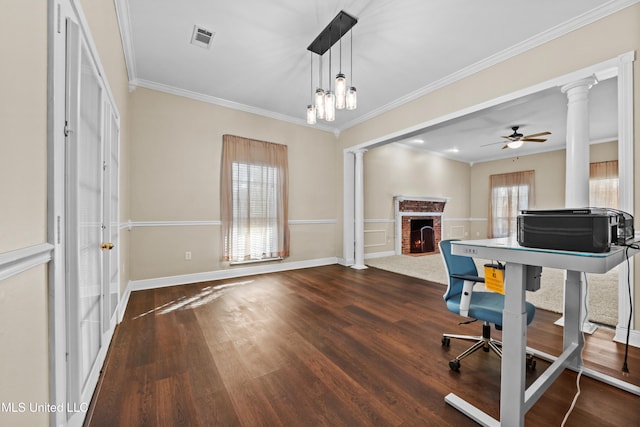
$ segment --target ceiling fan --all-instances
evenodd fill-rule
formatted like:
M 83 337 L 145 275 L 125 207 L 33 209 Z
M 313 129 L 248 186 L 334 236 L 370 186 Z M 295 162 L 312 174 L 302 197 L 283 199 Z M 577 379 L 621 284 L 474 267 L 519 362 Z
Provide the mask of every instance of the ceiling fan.
M 506 136 L 501 137 L 509 141 L 501 148 L 504 149 L 510 148 L 515 149 L 520 147 L 526 142 L 534 142 L 543 143 L 548 139 L 538 138 L 541 136 L 549 135 L 552 133 L 548 131 L 527 135 L 526 136 L 518 132 L 519 126 L 512 126 L 513 134 Z M 497 144 L 496 142 L 491 144 L 485 144 L 488 145 Z

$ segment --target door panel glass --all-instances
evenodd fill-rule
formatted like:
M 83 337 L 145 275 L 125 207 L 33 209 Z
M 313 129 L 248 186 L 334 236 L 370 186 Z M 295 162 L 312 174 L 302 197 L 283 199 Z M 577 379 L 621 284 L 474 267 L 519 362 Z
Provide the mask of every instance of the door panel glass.
M 82 47 L 80 82 L 80 121 L 78 125 L 78 137 L 76 141 L 77 157 L 78 183 L 76 204 L 78 211 L 78 264 L 79 268 L 78 281 L 78 302 L 80 329 L 79 333 L 81 354 L 81 376 L 83 386 L 97 357 L 101 342 L 101 318 L 102 272 L 101 268 L 102 214 L 102 142 L 101 137 L 102 119 L 102 88 L 84 43 Z

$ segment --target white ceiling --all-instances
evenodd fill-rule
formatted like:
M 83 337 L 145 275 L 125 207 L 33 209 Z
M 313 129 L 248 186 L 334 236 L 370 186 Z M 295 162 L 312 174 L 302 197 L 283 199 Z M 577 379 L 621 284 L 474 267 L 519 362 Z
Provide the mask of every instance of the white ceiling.
M 131 85 L 156 89 L 305 125 L 305 109 L 311 98 L 310 55 L 306 48 L 341 9 L 359 19 L 353 30 L 353 84 L 358 88 L 358 110 L 337 110 L 335 122 L 315 125 L 323 129 L 339 132 L 465 76 L 608 15 L 630 4 L 633 0 L 484 0 L 324 0 L 320 1 L 280 0 L 180 0 L 116 0 Z M 479 145 L 501 141 L 500 136 L 511 134 L 511 125 L 521 125 L 521 133 L 528 134 L 548 130 L 553 133 L 545 148 L 563 143 L 566 97 L 556 90 L 528 96 L 527 102 L 515 102 L 432 128 L 422 136 L 424 148 L 462 161 L 473 162 L 503 154 L 500 143 L 479 149 Z M 593 88 L 593 105 L 598 105 L 597 97 L 608 106 L 597 114 L 600 123 L 592 129 L 596 139 L 615 138 L 616 114 L 610 114 L 615 102 L 615 86 L 604 82 Z M 208 50 L 189 44 L 195 24 L 215 33 L 213 44 Z M 347 37 L 343 46 L 343 71 L 349 77 Z M 337 71 L 338 47 L 333 48 L 333 76 Z M 458 154 L 444 151 L 454 147 L 459 148 Z M 317 61 L 313 74 L 317 79 Z M 325 87 L 327 75 L 325 58 Z
M 472 163 L 564 149 L 566 137 L 567 97 L 557 86 L 549 89 L 491 107 L 429 128 L 397 143 L 413 149 L 423 150 L 456 160 Z M 617 139 L 617 78 L 611 78 L 600 82 L 589 91 L 589 114 L 590 120 L 589 131 L 591 143 L 609 142 Z M 503 149 L 507 140 L 501 137 L 513 134 L 511 126 L 519 126 L 519 133 L 526 135 L 547 131 L 552 134 L 539 137 L 548 139 L 543 143 L 527 142 L 519 149 Z

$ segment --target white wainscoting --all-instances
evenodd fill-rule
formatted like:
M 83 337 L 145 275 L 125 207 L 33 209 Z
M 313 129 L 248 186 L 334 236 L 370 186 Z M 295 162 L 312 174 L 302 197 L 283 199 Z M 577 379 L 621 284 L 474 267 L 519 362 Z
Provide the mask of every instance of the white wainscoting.
M 221 226 L 221 220 L 199 220 L 155 221 L 134 221 L 130 220 L 125 223 L 120 224 L 120 229 L 125 228 L 130 230 L 136 227 L 174 227 L 197 226 Z M 337 219 L 309 219 L 307 220 L 289 220 L 288 225 L 302 225 L 325 224 L 337 224 Z

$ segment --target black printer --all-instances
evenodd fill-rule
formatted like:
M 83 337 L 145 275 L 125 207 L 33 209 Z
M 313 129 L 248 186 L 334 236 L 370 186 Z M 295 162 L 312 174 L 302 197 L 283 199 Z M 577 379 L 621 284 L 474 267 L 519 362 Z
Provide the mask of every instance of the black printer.
M 633 217 L 629 214 L 618 210 L 605 208 L 581 208 L 579 209 L 536 210 L 523 210 L 517 218 L 517 240 L 521 246 L 537 248 L 599 253 L 609 251 L 612 244 L 621 245 L 629 244 L 634 240 Z

